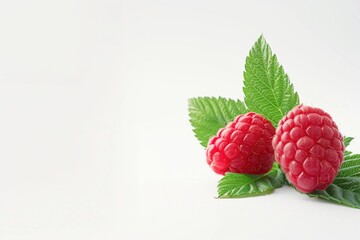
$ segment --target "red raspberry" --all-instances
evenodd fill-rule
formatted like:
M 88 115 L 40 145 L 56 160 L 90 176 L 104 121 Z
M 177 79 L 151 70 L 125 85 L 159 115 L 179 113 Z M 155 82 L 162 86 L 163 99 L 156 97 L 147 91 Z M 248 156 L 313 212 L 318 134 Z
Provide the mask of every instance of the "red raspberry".
M 251 112 L 243 115 L 239 115 L 233 122 L 229 123 L 226 127 L 219 130 L 216 136 L 210 139 L 206 150 L 207 162 L 216 173 L 224 175 L 227 172 L 232 172 L 250 174 L 264 174 L 270 170 L 274 161 L 274 154 L 271 142 L 275 132 L 275 129 L 269 121 L 259 114 Z
M 339 131 L 337 126 L 329 114 L 320 109 L 307 106 L 299 105 L 290 111 L 280 122 L 276 130 L 276 133 L 272 143 L 275 150 L 275 159 L 280 164 L 288 179 L 298 190 L 305 193 L 309 193 L 315 190 L 325 190 L 333 181 L 343 160 L 344 150 L 343 138 Z

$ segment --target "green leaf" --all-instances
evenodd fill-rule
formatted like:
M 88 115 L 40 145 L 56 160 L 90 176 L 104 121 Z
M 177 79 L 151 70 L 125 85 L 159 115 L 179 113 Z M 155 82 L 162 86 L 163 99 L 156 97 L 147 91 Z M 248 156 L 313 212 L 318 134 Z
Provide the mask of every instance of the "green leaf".
M 344 157 L 345 157 L 352 154 L 352 152 L 347 150 L 345 150 L 344 153 Z
M 218 188 L 218 198 L 235 198 L 250 197 L 269 194 L 273 192 L 277 188 L 279 188 L 284 185 L 285 181 L 285 177 L 281 169 L 277 167 L 273 167 L 271 171 L 266 174 L 262 175 L 236 174 L 238 173 L 228 173 L 219 181 Z
M 354 138 L 352 137 L 347 137 L 345 136 L 343 141 L 344 141 L 345 148 L 346 147 L 348 147 L 351 142 Z
M 360 176 L 360 154 L 349 154 L 344 156 L 344 159 L 339 171 L 337 177 L 349 177 Z
M 279 63 L 276 56 L 272 52 L 270 47 L 265 40 L 263 36 L 260 37 L 250 51 L 249 55 L 246 60 L 244 75 L 244 86 L 243 90 L 245 95 L 245 102 L 249 110 L 263 115 L 272 122 L 275 127 L 282 117 L 293 108 L 299 104 L 299 99 L 298 95 L 294 90 L 293 85 L 290 83 L 288 75 L 284 71 L 283 67 Z
M 326 190 L 322 191 L 318 190 L 312 193 L 308 194 L 309 196 L 318 198 L 330 201 L 344 205 L 356 208 L 360 208 L 360 194 L 358 193 L 347 190 L 335 184 L 331 184 Z
M 360 194 L 360 177 L 336 177 L 335 181 L 334 179 L 334 184 L 335 184 L 340 187 L 346 190 L 347 190 Z
M 200 97 L 198 98 L 192 98 L 188 100 L 189 105 L 188 109 L 189 111 L 190 121 L 194 131 L 195 135 L 200 142 L 202 146 L 206 147 L 209 140 L 212 136 L 216 135 L 217 131 L 221 128 L 225 127 L 228 123 L 234 120 L 236 116 L 248 112 L 243 102 L 239 100 L 235 100 L 223 98 L 207 97 Z

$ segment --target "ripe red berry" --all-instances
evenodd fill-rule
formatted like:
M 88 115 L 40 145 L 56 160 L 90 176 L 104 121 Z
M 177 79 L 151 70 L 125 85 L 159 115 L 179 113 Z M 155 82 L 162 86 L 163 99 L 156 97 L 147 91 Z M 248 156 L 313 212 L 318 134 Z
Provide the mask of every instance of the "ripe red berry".
M 305 193 L 309 193 L 315 190 L 325 190 L 333 181 L 338 171 L 343 160 L 344 150 L 343 138 L 339 131 L 337 126 L 329 114 L 320 109 L 307 106 L 299 105 L 289 112 L 280 122 L 278 126 L 272 143 L 274 148 L 276 161 L 280 164 L 288 179 L 298 190 Z
M 243 115 L 239 115 L 233 122 L 229 123 L 226 127 L 219 130 L 216 136 L 210 139 L 206 150 L 207 162 L 213 170 L 215 172 L 223 175 L 227 172 L 232 172 L 250 174 L 264 174 L 270 170 L 274 161 L 274 153 L 271 142 L 275 132 L 275 129 L 269 121 L 259 114 L 251 112 Z

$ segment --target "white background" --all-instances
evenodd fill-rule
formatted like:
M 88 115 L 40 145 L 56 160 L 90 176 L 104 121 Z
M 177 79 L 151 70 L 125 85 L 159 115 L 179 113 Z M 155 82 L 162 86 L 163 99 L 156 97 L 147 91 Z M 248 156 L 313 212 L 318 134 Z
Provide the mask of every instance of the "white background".
M 360 70 L 360 2 L 356 1 L 178 1 L 153 0 L 149 1 L 71 0 L 55 1 L 0 1 L 0 239 L 8 240 L 77 239 L 320 239 L 346 239 L 358 236 L 360 211 L 310 198 L 285 187 L 267 196 L 247 199 L 215 200 L 217 182 L 220 178 L 211 171 L 205 162 L 204 151 L 193 135 L 187 117 L 187 98 L 198 96 L 221 96 L 242 99 L 242 74 L 246 54 L 262 32 L 290 76 L 303 103 L 323 108 L 333 116 L 343 134 L 358 137 L 352 144 L 352 150 L 360 152 L 359 105 Z

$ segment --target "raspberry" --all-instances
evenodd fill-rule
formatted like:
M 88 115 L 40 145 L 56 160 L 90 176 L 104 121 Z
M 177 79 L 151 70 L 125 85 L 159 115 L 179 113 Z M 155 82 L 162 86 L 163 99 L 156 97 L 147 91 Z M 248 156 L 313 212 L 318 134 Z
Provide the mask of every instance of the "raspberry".
M 300 105 L 290 111 L 280 122 L 276 130 L 276 133 L 272 142 L 275 152 L 275 159 L 280 164 L 288 179 L 298 190 L 305 193 L 309 193 L 315 190 L 325 190 L 333 181 L 338 171 L 343 160 L 344 150 L 343 138 L 339 131 L 337 126 L 329 114 L 318 108 Z
M 219 130 L 216 136 L 210 139 L 206 150 L 207 162 L 213 170 L 215 172 L 223 175 L 227 172 L 232 172 L 250 174 L 262 174 L 268 172 L 272 167 L 274 160 L 274 153 L 271 142 L 275 132 L 275 129 L 269 121 L 259 114 L 251 112 L 243 115 L 239 115 L 233 122 L 229 123 L 226 127 Z

